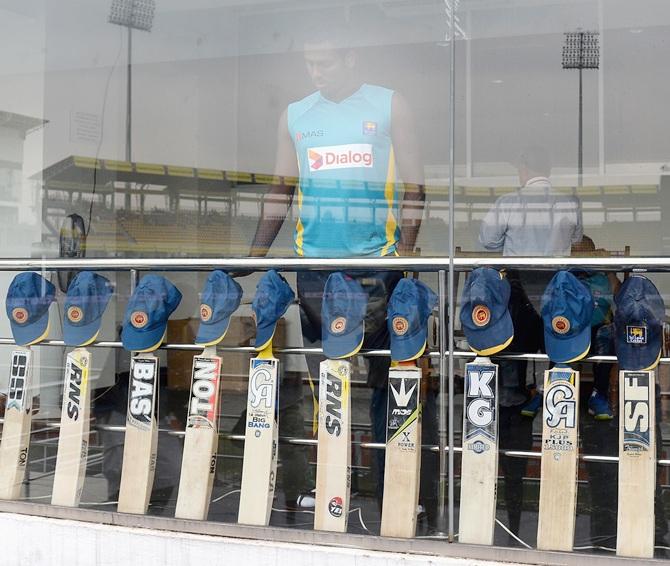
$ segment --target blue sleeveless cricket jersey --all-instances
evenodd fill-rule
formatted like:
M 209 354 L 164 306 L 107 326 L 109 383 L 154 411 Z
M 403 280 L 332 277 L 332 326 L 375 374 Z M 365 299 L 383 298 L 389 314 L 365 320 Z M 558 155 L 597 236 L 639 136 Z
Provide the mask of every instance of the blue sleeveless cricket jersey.
M 295 251 L 300 256 L 323 257 L 372 256 L 388 255 L 395 251 L 399 235 L 395 165 L 391 137 L 391 104 L 393 91 L 382 87 L 364 84 L 353 94 L 340 102 L 330 101 L 317 92 L 287 107 L 288 129 L 295 146 L 299 168 L 299 182 L 297 188 L 298 218 L 295 231 Z

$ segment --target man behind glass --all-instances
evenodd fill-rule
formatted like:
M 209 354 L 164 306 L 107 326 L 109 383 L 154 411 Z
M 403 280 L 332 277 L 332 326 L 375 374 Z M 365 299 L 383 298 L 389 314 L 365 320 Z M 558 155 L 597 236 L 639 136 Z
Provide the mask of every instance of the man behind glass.
M 423 215 L 424 201 L 424 178 L 412 116 L 404 98 L 390 89 L 363 83 L 356 73 L 356 53 L 347 43 L 347 28 L 329 22 L 329 26 L 315 32 L 304 44 L 305 63 L 316 92 L 289 105 L 279 119 L 275 175 L 284 178 L 298 177 L 297 185 L 286 182 L 271 187 L 265 197 L 263 210 L 249 255 L 257 257 L 265 256 L 276 237 L 296 195 L 297 219 L 294 234 L 294 249 L 297 256 L 335 258 L 388 256 L 412 254 Z M 398 272 L 369 272 L 351 273 L 361 284 L 368 295 L 364 348 L 389 348 L 389 337 L 385 321 L 387 300 L 402 274 Z M 303 336 L 315 346 L 321 340 L 321 306 L 323 290 L 329 271 L 298 272 L 297 281 Z M 385 442 L 387 379 L 390 360 L 385 357 L 370 357 L 367 384 L 373 388 L 371 411 L 374 441 Z M 378 495 L 382 494 L 384 451 L 377 451 Z M 320 357 L 307 356 L 310 375 L 317 376 Z M 398 189 L 397 176 L 405 182 L 401 201 Z
M 551 162 L 548 152 L 540 146 L 532 146 L 521 152 L 517 163 L 520 186 L 515 192 L 499 197 L 482 222 L 479 237 L 480 242 L 487 250 L 502 251 L 504 256 L 570 256 L 572 244 L 581 241 L 583 232 L 580 201 L 577 197 L 557 192 L 550 183 Z M 524 360 L 501 360 L 499 368 L 500 449 L 527 450 L 532 449 L 532 420 L 541 407 L 541 392 L 530 397 L 526 381 L 528 363 Z M 537 311 L 544 289 L 553 275 L 551 271 L 513 271 L 507 273 L 511 286 L 510 309 L 515 331 L 514 339 L 508 348 L 509 352 L 533 353 L 543 349 L 543 329 L 541 319 Z M 500 456 L 500 464 L 505 480 L 505 497 L 511 531 L 518 534 L 522 509 L 523 481 L 527 463 L 526 459 Z

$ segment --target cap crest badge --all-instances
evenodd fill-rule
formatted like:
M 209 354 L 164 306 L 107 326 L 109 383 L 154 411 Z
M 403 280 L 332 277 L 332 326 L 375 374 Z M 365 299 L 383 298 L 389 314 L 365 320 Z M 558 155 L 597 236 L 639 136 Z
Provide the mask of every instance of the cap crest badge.
M 408 331 L 409 325 L 407 319 L 403 317 L 398 316 L 393 319 L 392 323 L 392 327 L 394 332 L 397 336 L 403 336 Z
M 136 328 L 140 329 L 145 327 L 148 323 L 149 319 L 148 315 L 143 311 L 134 311 L 131 315 L 130 320 L 131 324 Z
M 346 328 L 346 319 L 343 317 L 337 317 L 332 321 L 330 326 L 330 330 L 332 334 L 340 334 L 344 332 Z
M 482 327 L 487 325 L 490 321 L 491 315 L 490 310 L 487 306 L 483 305 L 477 305 L 473 308 L 472 315 L 472 320 L 474 324 L 478 327 Z
M 626 342 L 629 344 L 647 344 L 647 328 L 644 326 L 634 326 L 626 326 Z
M 83 312 L 81 308 L 77 306 L 70 306 L 67 312 L 67 316 L 70 322 L 77 323 L 81 321 L 83 317 Z
M 203 322 L 207 322 L 211 319 L 212 315 L 212 308 L 208 305 L 204 303 L 200 305 L 200 317 L 202 321 Z
M 562 335 L 568 333 L 571 327 L 570 322 L 566 317 L 562 316 L 555 316 L 552 320 L 552 329 L 558 334 Z
M 28 320 L 28 310 L 22 307 L 17 307 L 12 310 L 12 317 L 14 321 L 18 324 L 25 324 Z

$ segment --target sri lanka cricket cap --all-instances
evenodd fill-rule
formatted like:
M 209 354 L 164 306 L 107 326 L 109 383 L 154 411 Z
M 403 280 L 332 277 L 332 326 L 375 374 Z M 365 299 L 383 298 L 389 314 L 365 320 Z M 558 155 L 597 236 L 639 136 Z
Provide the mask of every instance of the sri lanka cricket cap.
M 476 268 L 466 280 L 461 297 L 460 321 L 469 345 L 472 350 L 483 356 L 489 356 L 501 351 L 511 343 L 514 335 L 514 330 L 512 320 L 508 308 L 511 290 L 509 282 L 495 268 Z
M 8 289 L 6 300 L 6 309 L 14 339 L 17 345 L 25 346 L 34 344 L 47 337 L 49 330 L 49 307 L 55 298 L 55 286 L 35 272 L 24 272 L 17 275 L 12 281 Z
M 324 354 L 329 358 L 333 359 L 350 357 L 357 353 L 362 346 L 364 338 L 364 322 L 367 305 L 367 295 L 358 281 L 340 272 L 334 272 L 328 278 L 324 288 L 322 306 L 322 337 Z
M 215 270 L 210 273 L 201 296 L 200 313 L 200 325 L 196 336 L 195 343 L 204 346 L 215 345 L 223 339 L 229 327 L 231 316 L 239 307 L 243 293 L 240 285 L 223 270 Z
M 433 291 L 421 281 L 415 279 L 403 278 L 397 284 L 390 298 L 387 311 L 387 321 L 390 338 L 391 357 L 393 361 L 407 361 L 415 359 L 422 355 L 426 346 L 428 317 L 437 303 L 437 297 Z
M 277 322 L 285 313 L 290 305 L 295 299 L 295 294 L 285 279 L 276 270 L 270 270 L 262 277 L 257 286 L 256 293 L 252 303 L 257 329 L 255 348 L 258 352 L 267 347 L 273 338 Z
M 591 323 L 594 307 L 594 302 L 589 288 L 571 273 L 567 271 L 559 271 L 553 277 L 546 288 L 542 298 L 541 314 L 544 328 L 545 348 L 550 359 L 556 363 L 567 363 L 579 360 L 586 356 L 590 347 L 591 337 Z
M 615 327 L 615 344 L 618 360 L 622 370 L 650 370 L 656 367 L 661 356 L 662 340 L 662 322 L 665 316 L 665 308 L 663 300 L 657 289 L 651 281 L 642 275 L 631 275 L 622 285 L 615 298 L 615 302 L 617 307 L 614 319 Z
M 113 287 L 109 280 L 102 276 L 90 271 L 83 271 L 78 273 L 69 285 L 64 306 L 65 310 L 63 324 L 63 335 L 66 346 L 84 346 L 94 341 L 98 335 L 105 310 L 113 293 Z
M 122 343 L 125 350 L 144 352 L 149 352 L 158 348 L 165 338 L 168 318 L 178 306 L 183 295 L 172 283 L 162 276 L 154 275 L 146 275 L 140 281 L 130 299 L 127 306 L 121 332 Z

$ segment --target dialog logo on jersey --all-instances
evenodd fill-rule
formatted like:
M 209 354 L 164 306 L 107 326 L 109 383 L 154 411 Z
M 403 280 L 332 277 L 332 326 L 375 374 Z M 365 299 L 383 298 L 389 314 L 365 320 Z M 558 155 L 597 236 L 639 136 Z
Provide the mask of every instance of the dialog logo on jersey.
M 307 149 L 310 172 L 350 168 L 372 168 L 374 164 L 373 152 L 371 144 L 343 144 L 345 145 L 319 147 Z

